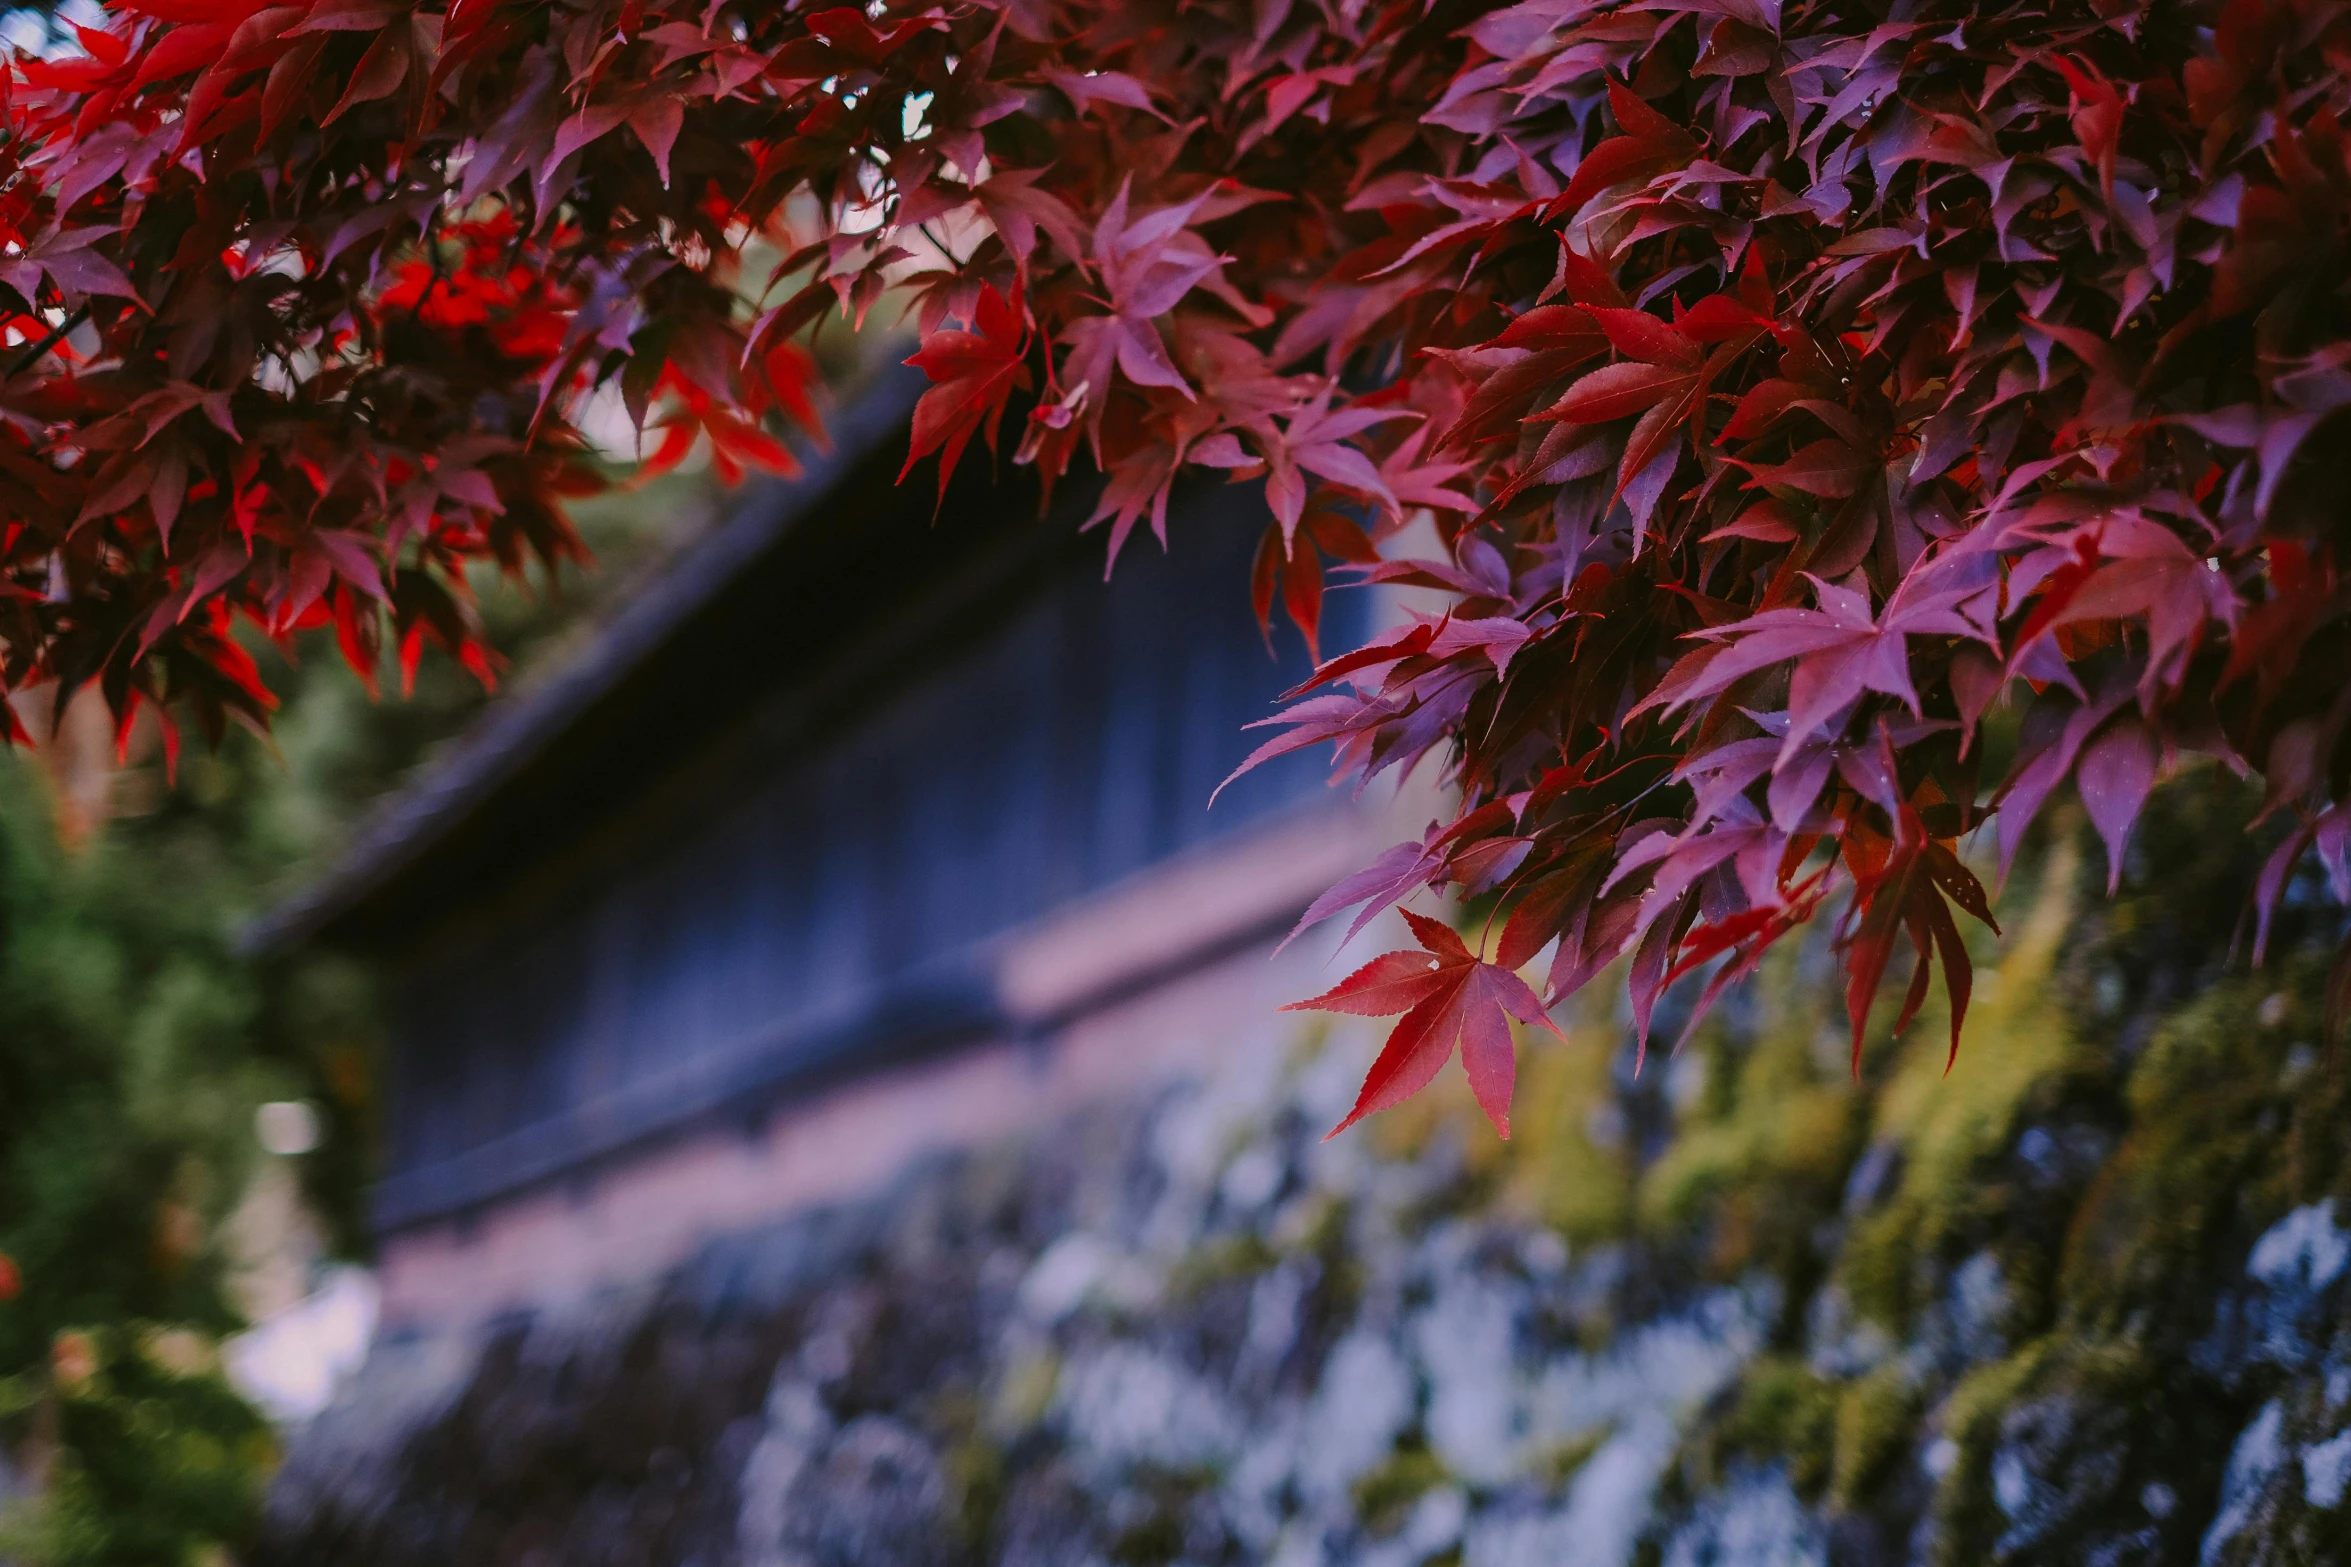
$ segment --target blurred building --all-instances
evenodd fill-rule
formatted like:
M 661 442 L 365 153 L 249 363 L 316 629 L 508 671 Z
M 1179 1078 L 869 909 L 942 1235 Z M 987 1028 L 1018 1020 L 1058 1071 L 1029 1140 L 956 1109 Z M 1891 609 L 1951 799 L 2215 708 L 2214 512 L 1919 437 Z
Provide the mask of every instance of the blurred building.
M 1244 579 L 1264 518 L 1254 487 L 1205 487 L 1178 497 L 1169 554 L 1140 539 L 1102 582 L 1102 536 L 1078 531 L 1089 494 L 1040 507 L 1022 469 L 1000 478 L 971 461 L 936 508 L 929 478 L 897 484 L 917 379 L 901 374 L 849 407 L 805 479 L 756 493 L 548 679 L 509 698 L 380 813 L 338 868 L 270 922 L 267 941 L 337 943 L 379 962 L 393 999 L 387 1166 L 374 1200 L 385 1323 L 395 1331 L 553 1304 L 678 1265 L 714 1237 L 877 1188 L 921 1151 L 987 1141 L 1198 1065 L 1202 1045 L 1320 985 L 1319 964 L 1266 958 L 1313 896 L 1395 837 L 1300 755 L 1255 772 L 1208 800 L 1254 743 L 1244 729 L 1310 667 L 1293 637 L 1277 660 L 1252 619 Z M 1364 595 L 1333 594 L 1331 636 L 1344 639 Z
M 2258 857 L 2218 793 L 2158 795 L 2142 828 L 2167 879 L 2108 919 L 2067 838 L 2019 864 L 1956 1069 L 1936 1028 L 1873 1044 L 1857 1080 L 1824 921 L 1643 1074 L 1608 986 L 1578 1000 L 1570 1045 L 1524 1040 L 1512 1140 L 1498 1143 L 1446 1073 L 1434 1092 L 1330 1141 L 1385 1025 L 1276 1011 L 1330 981 L 1333 931 L 1266 955 L 1313 894 L 1426 820 L 1378 821 L 1295 757 L 1203 805 L 1298 664 L 1268 660 L 1239 582 L 1261 524 L 1240 487 L 1187 494 L 1172 556 L 1133 546 L 1106 587 L 1078 494 L 1051 511 L 973 468 L 932 521 L 928 486 L 894 484 L 913 392 L 903 382 L 852 408 L 808 481 L 756 497 L 542 686 L 504 699 L 273 932 L 372 953 L 396 988 L 391 1160 L 379 1193 L 382 1326 L 355 1377 L 293 1437 L 251 1567 L 1789 1567 L 1793 1564 L 2340 1562 L 2351 1502 L 2351 1166 L 2338 1157 L 2351 1076 L 2320 1069 L 2328 951 L 2249 977 L 2218 961 Z M 349 1288 L 280 1332 L 316 1362 L 347 1347 L 368 1303 Z M 315 1404 L 319 1386 L 279 1379 L 283 1408 Z

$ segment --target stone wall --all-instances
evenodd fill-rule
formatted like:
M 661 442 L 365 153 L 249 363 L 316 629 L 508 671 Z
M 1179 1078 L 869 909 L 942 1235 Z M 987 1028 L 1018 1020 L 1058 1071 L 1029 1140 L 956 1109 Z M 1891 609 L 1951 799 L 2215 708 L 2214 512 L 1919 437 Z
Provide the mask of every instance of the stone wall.
M 273 1499 L 269 1563 L 853 1567 L 875 1564 L 1614 1564 L 2339 1562 L 2351 1533 L 2351 1202 L 2343 1158 L 2346 1088 L 2320 1028 L 2327 932 L 2258 974 L 2223 962 L 2249 854 L 2226 811 L 2186 798 L 2158 810 L 2134 884 L 2113 904 L 2061 846 L 2009 888 L 1955 1069 L 1935 1018 L 1872 1052 L 1856 1085 L 1821 941 L 1776 961 L 1682 1052 L 1635 1075 L 1620 1023 L 1599 1009 L 1572 1021 L 1573 1045 L 1528 1043 L 1514 1142 L 1496 1143 L 1455 1084 L 1330 1143 L 1373 1037 L 1307 1029 L 1142 1104 L 1100 1106 L 995 1148 L 933 1159 L 876 1196 L 722 1241 L 658 1281 L 559 1311 L 381 1343 L 360 1382 L 297 1443 Z

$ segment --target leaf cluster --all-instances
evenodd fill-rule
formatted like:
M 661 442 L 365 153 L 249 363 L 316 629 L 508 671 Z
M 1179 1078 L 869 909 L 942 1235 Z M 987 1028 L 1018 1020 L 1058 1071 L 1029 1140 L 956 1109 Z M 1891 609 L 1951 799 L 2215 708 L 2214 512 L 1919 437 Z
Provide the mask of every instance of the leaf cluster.
M 14 64 L 0 156 L 0 303 L 18 348 L 0 385 L 0 680 L 100 681 L 113 702 L 259 720 L 270 700 L 227 628 L 241 614 L 278 636 L 330 621 L 363 668 L 384 636 L 491 666 L 463 589 L 465 562 L 569 555 L 563 496 L 603 481 L 582 431 L 595 397 L 613 393 L 669 460 L 706 436 L 722 468 L 788 467 L 777 421 L 809 423 L 803 337 L 821 315 L 905 301 L 931 378 L 911 450 L 950 467 L 1029 394 L 1013 453 L 1050 482 L 1090 461 L 1113 554 L 1191 468 L 1262 485 L 1271 519 L 1254 586 L 1313 639 L 1329 575 L 1426 588 L 1445 606 L 1323 665 L 1259 756 L 1323 741 L 1358 775 L 1441 757 L 1458 813 L 1344 888 L 1373 909 L 1431 887 L 1501 902 L 1500 967 L 1552 954 L 1541 1000 L 1556 1003 L 1623 957 L 1643 1031 L 1664 987 L 1704 968 L 1709 998 L 1817 912 L 1836 911 L 1857 1051 L 1873 995 L 1907 948 L 1906 1022 L 1941 968 L 1956 1040 L 1970 981 L 1959 917 L 1989 918 L 1956 840 L 1989 825 L 2006 860 L 2049 799 L 2076 790 L 2118 866 L 2153 783 L 2191 753 L 2261 776 L 2286 834 L 2258 888 L 2262 923 L 2309 852 L 2351 893 L 2340 414 L 2351 398 L 2348 14 L 2338 0 L 1904 0 L 1354 0 L 895 0 L 836 10 L 702 0 L 128 1 L 70 57 Z M 1403 1030 L 1376 1077 L 1417 1082 L 1430 1041 L 1505 1033 L 1502 986 L 1477 977 L 1476 1017 Z M 2022 706 L 2021 747 L 1990 769 L 1980 726 L 1996 703 Z

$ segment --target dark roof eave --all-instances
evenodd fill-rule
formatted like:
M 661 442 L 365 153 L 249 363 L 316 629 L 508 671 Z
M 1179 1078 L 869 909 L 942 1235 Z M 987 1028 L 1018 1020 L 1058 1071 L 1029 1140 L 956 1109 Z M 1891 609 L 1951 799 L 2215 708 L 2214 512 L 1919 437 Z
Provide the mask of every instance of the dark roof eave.
M 491 707 L 466 734 L 367 817 L 331 870 L 245 927 L 239 945 L 250 954 L 280 950 L 315 936 L 419 860 L 559 736 L 584 717 L 619 680 L 701 611 L 746 567 L 815 510 L 827 494 L 908 428 L 912 409 L 926 382 L 918 372 L 893 367 L 846 406 L 832 423 L 830 450 L 803 454 L 806 470 L 799 479 L 767 486 L 694 546 L 658 581 L 620 610 L 579 655 L 530 692 Z

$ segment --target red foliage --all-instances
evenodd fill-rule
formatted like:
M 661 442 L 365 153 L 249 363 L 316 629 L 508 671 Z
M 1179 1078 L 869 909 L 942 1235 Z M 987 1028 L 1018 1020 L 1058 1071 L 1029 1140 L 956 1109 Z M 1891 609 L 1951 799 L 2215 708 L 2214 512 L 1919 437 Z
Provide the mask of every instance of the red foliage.
M 1535 992 L 1512 969 L 1478 959 L 1450 926 L 1407 910 L 1403 916 L 1425 949 L 1390 952 L 1372 960 L 1324 995 L 1293 1007 L 1376 1016 L 1403 1015 L 1372 1069 L 1353 1109 L 1330 1135 L 1334 1136 L 1365 1114 L 1400 1103 L 1427 1085 L 1458 1048 L 1475 1097 L 1503 1136 L 1508 1136 L 1508 1113 L 1515 1077 L 1515 1051 L 1508 1020 L 1555 1029 Z
M 2335 552 L 2350 513 L 2339 414 L 2351 400 L 2351 10 L 2337 0 L 2055 0 L 2044 6 L 1779 0 L 1363 0 L 966 0 L 810 11 L 724 0 L 456 0 L 443 12 L 380 0 L 128 0 L 77 59 L 16 64 L 0 161 L 0 298 L 19 344 L 0 382 L 0 672 L 259 718 L 219 604 L 282 632 L 325 620 L 370 664 L 384 608 L 404 648 L 433 637 L 480 659 L 458 572 L 469 557 L 558 559 L 575 547 L 557 500 L 590 481 L 572 418 L 606 384 L 677 453 L 698 429 L 736 466 L 788 461 L 760 418 L 806 407 L 792 340 L 825 311 L 911 297 L 931 378 L 915 444 L 951 466 L 1025 385 L 1036 394 L 1015 454 L 1054 480 L 1084 454 L 1103 470 L 1112 553 L 1188 466 L 1262 483 L 1273 518 L 1253 589 L 1313 637 L 1328 572 L 1440 590 L 1451 609 L 1325 665 L 1261 755 L 1325 740 L 1358 773 L 1446 757 L 1460 815 L 1334 892 L 1320 912 L 1436 886 L 1501 897 L 1505 965 L 1552 947 L 1551 1001 L 1629 954 L 1636 1016 L 1696 964 L 1723 982 L 1835 899 L 1857 1028 L 1898 946 L 1916 953 L 1906 1017 L 1941 964 L 1957 1021 L 1969 974 L 1953 911 L 1987 912 L 1952 840 L 1990 821 L 2007 857 L 2038 809 L 2070 782 L 2118 862 L 2148 788 L 2190 750 L 2261 773 L 2290 833 L 2259 888 L 2263 922 L 2307 850 L 2351 894 L 2346 604 Z M 1446 988 L 1416 1000 L 1364 1103 L 1384 1102 L 1458 1037 L 1489 1053 L 1508 988 L 1422 921 Z M 2028 704 L 2016 759 L 1987 778 L 1978 723 L 2002 699 Z M 737 286 L 755 241 L 787 257 L 756 305 Z

